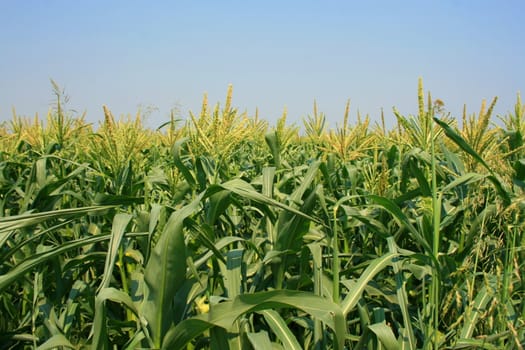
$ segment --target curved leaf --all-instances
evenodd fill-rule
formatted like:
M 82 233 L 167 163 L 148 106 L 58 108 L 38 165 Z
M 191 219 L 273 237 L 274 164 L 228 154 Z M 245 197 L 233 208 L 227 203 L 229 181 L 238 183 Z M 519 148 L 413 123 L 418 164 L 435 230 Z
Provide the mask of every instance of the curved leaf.
M 45 342 L 39 346 L 38 346 L 37 350 L 50 350 L 55 349 L 59 347 L 64 347 L 72 349 L 76 349 L 76 348 L 64 335 L 60 334 L 56 334 L 51 337 Z
M 155 247 L 152 252 L 145 268 L 144 277 L 145 287 L 142 313 L 148 323 L 155 346 L 160 348 L 164 335 L 174 320 L 181 317 L 172 313 L 173 307 L 172 301 L 178 291 L 184 284 L 186 277 L 186 248 L 184 240 L 183 223 L 185 219 L 196 211 L 199 207 L 202 195 L 171 215 Z
M 69 242 L 53 249 L 32 256 L 10 270 L 6 274 L 0 275 L 0 293 L 12 283 L 18 280 L 26 273 L 35 267 L 67 251 L 83 246 L 103 241 L 109 239 L 111 235 L 109 235 L 90 237 Z
M 226 329 L 231 328 L 235 321 L 243 315 L 252 312 L 286 307 L 299 309 L 319 319 L 334 331 L 336 349 L 343 349 L 346 332 L 344 316 L 339 306 L 328 300 L 310 293 L 290 290 L 276 290 L 272 291 L 240 295 L 232 301 L 224 302 L 213 306 L 208 314 L 202 315 L 185 320 L 170 328 L 162 344 L 162 349 L 176 349 L 183 348 L 187 343 L 200 334 L 213 327 L 220 327 Z
M 395 257 L 399 256 L 399 254 L 394 252 L 390 252 L 378 258 L 374 259 L 362 274 L 360 278 L 355 282 L 345 298 L 342 303 L 342 309 L 343 313 L 346 317 L 351 310 L 356 306 L 366 286 L 371 279 L 386 267 L 390 265 Z
M 281 342 L 285 349 L 296 350 L 301 350 L 302 348 L 294 335 L 288 327 L 285 321 L 277 311 L 273 310 L 264 310 L 259 313 L 261 313 L 273 332 Z

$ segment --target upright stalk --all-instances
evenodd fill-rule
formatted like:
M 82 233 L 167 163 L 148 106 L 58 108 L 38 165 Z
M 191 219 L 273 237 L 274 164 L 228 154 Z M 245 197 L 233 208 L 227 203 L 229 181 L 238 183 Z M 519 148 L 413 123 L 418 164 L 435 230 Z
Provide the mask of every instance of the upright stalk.
M 334 210 L 334 215 L 333 222 L 334 224 L 332 242 L 333 266 L 332 265 L 333 281 L 333 299 L 334 303 L 339 304 L 340 300 L 339 299 L 339 294 L 340 272 L 340 261 L 339 256 L 338 245 L 337 214 L 338 206 L 336 206 Z
M 439 307 L 439 303 L 440 299 L 439 294 L 440 276 L 439 259 L 440 237 L 440 218 L 441 214 L 440 211 L 441 207 L 438 195 L 436 173 L 434 128 L 431 124 L 430 130 L 431 138 L 431 166 L 432 188 L 432 209 L 433 217 L 432 221 L 433 233 L 433 252 L 435 264 L 432 279 L 431 290 L 432 316 L 431 328 L 432 326 L 432 340 L 433 348 L 437 350 L 438 349 Z

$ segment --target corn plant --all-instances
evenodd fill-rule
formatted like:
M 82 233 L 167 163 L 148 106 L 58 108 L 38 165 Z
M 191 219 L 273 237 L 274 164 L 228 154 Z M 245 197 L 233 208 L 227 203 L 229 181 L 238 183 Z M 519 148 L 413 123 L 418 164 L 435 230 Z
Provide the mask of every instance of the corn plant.
M 424 94 L 422 80 L 418 81 L 418 116 L 404 116 L 394 109 L 397 122 L 390 131 L 383 122 L 375 127 L 359 114 L 353 124 L 348 102 L 341 123 L 331 130 L 315 102 L 313 114 L 303 119 L 304 133 L 294 124 L 288 125 L 286 110 L 274 126 L 233 106 L 231 85 L 223 107 L 209 108 L 206 95 L 199 114 L 185 117 L 175 112 L 155 131 L 143 127 L 141 116 L 116 119 L 107 107 L 103 107 L 104 122 L 95 128 L 67 108 L 67 95 L 53 82 L 54 105 L 44 121 L 17 116 L 0 127 L 0 341 L 4 349 L 109 348 L 194 349 L 502 349 L 523 349 L 525 337 L 523 199 L 525 176 L 523 153 L 523 106 L 519 97 L 513 111 L 499 127 L 490 122 L 496 99 L 477 114 L 464 115 L 460 127 L 445 109 L 444 102 Z

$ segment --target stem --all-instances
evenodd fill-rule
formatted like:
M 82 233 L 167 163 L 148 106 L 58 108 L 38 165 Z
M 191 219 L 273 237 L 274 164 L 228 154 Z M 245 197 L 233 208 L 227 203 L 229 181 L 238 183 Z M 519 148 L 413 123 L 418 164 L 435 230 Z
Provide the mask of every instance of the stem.
M 119 249 L 119 260 L 117 266 L 118 266 L 121 277 L 122 284 L 122 288 L 125 293 L 129 295 L 129 289 L 127 277 L 126 265 L 127 265 L 124 260 L 124 254 L 122 246 L 120 246 Z M 127 320 L 133 320 L 136 318 L 135 317 L 132 311 L 128 308 L 126 308 L 126 314 Z M 129 332 L 130 337 L 133 336 L 133 332 L 131 329 Z
M 322 296 L 322 266 L 318 266 L 317 259 L 313 259 L 314 277 L 314 293 L 317 295 Z M 324 340 L 323 333 L 323 327 L 322 323 L 318 318 L 314 318 L 314 343 L 315 349 L 322 349 Z
M 434 266 L 434 272 L 432 277 L 431 292 L 431 296 L 432 310 L 433 312 L 431 325 L 433 337 L 433 348 L 438 350 L 439 306 L 440 297 L 439 292 L 440 281 L 439 270 L 439 259 L 440 239 L 441 195 L 438 196 L 436 171 L 435 146 L 434 129 L 432 125 L 430 128 L 431 138 L 431 154 L 432 198 L 432 210 L 433 216 L 432 220 L 433 234 L 433 254 L 435 258 L 436 266 Z
M 338 243 L 337 220 L 337 212 L 338 206 L 335 207 L 334 214 L 334 225 L 332 241 L 333 265 L 332 269 L 333 277 L 333 299 L 334 303 L 339 304 L 340 300 L 339 293 L 340 267 L 340 262 L 338 248 Z

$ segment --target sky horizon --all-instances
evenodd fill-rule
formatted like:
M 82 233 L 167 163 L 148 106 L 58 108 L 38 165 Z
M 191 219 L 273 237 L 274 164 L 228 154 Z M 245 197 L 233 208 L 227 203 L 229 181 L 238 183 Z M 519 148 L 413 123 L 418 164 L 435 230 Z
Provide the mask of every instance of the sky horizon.
M 67 107 L 81 113 L 85 111 L 87 121 L 96 124 L 103 119 L 102 105 L 107 105 L 115 116 L 135 114 L 139 108 L 150 113 L 146 124 L 154 129 L 169 119 L 170 112 L 174 107 L 182 118 L 200 110 L 203 94 L 207 93 L 210 105 L 224 102 L 228 85 L 233 84 L 233 105 L 253 116 L 257 107 L 259 116 L 273 125 L 286 107 L 289 122 L 301 125 L 301 119 L 312 113 L 314 100 L 331 125 L 342 122 L 346 100 L 351 100 L 350 119 L 356 121 L 357 111 L 377 122 L 383 107 L 388 124 L 394 124 L 393 106 L 405 115 L 417 113 L 417 78 L 422 77 L 425 90 L 445 102 L 445 109 L 459 119 L 465 103 L 469 114 L 478 112 L 483 98 L 489 102 L 498 95 L 495 114 L 505 114 L 513 110 L 517 94 L 525 90 L 524 46 L 520 39 L 525 27 L 520 17 L 525 11 L 525 2 L 516 0 L 496 2 L 487 0 L 472 2 L 447 0 L 426 2 L 354 1 L 290 1 L 286 2 L 204 1 L 162 1 L 147 3 L 139 1 L 83 2 L 26 0 L 0 3 L 0 42 L 3 48 L 0 58 L 0 122 L 11 120 L 13 106 L 19 115 L 31 118 L 37 113 L 43 120 L 53 100 L 52 79 L 71 97 Z

